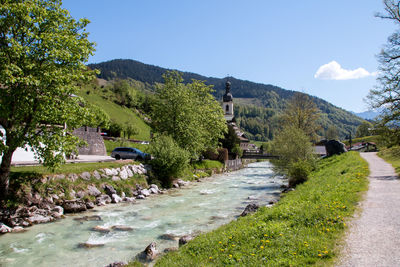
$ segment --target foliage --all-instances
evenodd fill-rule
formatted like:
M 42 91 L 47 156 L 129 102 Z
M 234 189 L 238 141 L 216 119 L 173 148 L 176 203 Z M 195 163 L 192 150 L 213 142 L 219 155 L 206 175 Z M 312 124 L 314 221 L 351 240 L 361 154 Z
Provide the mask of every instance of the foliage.
M 155 129 L 158 133 L 169 135 L 176 141 L 178 145 L 191 153 L 192 158 L 195 158 L 209 147 L 216 147 L 218 144 L 218 139 L 221 138 L 226 130 L 226 125 L 222 110 L 219 104 L 211 94 L 212 88 L 199 81 L 193 80 L 191 84 L 183 85 L 181 76 L 176 72 L 169 72 L 163 76 L 165 80 L 165 85 L 158 88 L 157 92 L 158 102 L 153 111 L 152 120 Z
M 325 138 L 328 140 L 337 140 L 339 138 L 339 134 L 338 130 L 335 126 L 331 125 L 333 126 L 329 126 L 325 133 Z
M 366 162 L 361 159 L 357 153 L 352 152 L 322 160 L 317 171 L 313 172 L 309 181 L 301 185 L 294 191 L 289 193 L 271 208 L 262 207 L 255 214 L 240 218 L 211 232 L 199 235 L 194 240 L 183 246 L 176 252 L 170 252 L 157 261 L 156 266 L 309 266 L 313 265 L 324 266 L 331 264 L 337 254 L 336 244 L 342 238 L 346 228 L 347 219 L 351 217 L 361 196 L 360 192 L 367 190 L 368 177 L 368 167 Z
M 151 154 L 154 158 L 151 162 L 151 166 L 162 183 L 166 187 L 170 187 L 172 182 L 173 178 L 178 176 L 187 166 L 189 162 L 189 152 L 182 148 L 169 136 L 162 135 L 156 137 L 151 143 L 149 149 Z
M 0 142 L 0 151 L 3 155 L 0 173 L 0 195 L 4 196 L 7 190 L 9 167 L 12 155 L 17 147 L 23 147 L 27 144 L 34 148 L 39 159 L 44 161 L 45 166 L 54 167 L 64 160 L 63 153 L 68 154 L 75 150 L 79 139 L 71 135 L 66 135 L 62 126 L 66 124 L 71 129 L 77 128 L 85 124 L 90 124 L 90 110 L 82 104 L 83 100 L 79 97 L 73 97 L 77 90 L 77 84 L 88 82 L 93 78 L 94 71 L 89 71 L 84 64 L 93 53 L 94 49 L 94 44 L 88 41 L 88 33 L 84 30 L 89 21 L 85 19 L 77 21 L 70 16 L 67 10 L 62 9 L 60 0 L 34 0 L 18 1 L 4 0 L 0 6 L 0 41 L 1 45 L 0 56 L 0 124 L 4 127 L 7 137 L 5 142 Z
M 308 136 L 299 128 L 292 126 L 285 126 L 276 136 L 272 144 L 272 154 L 279 155 L 279 159 L 273 160 L 276 171 L 289 176 L 289 183 L 295 185 L 301 180 L 303 181 L 307 179 L 307 177 L 299 177 L 308 173 L 308 169 L 312 168 L 315 164 L 315 157 L 313 148 Z M 304 164 L 303 169 L 299 169 L 301 164 Z
M 230 153 L 234 153 L 234 150 L 236 150 L 240 143 L 240 140 L 235 131 L 235 130 L 231 124 L 228 124 L 227 129 L 228 129 L 226 133 L 224 134 L 224 138 L 220 140 L 221 146 L 229 150 L 227 151 Z
M 281 118 L 283 122 L 283 125 L 292 126 L 301 130 L 308 136 L 313 140 L 315 140 L 317 131 L 319 127 L 316 122 L 319 117 L 319 111 L 315 103 L 307 95 L 302 93 L 296 92 L 293 96 L 288 102 L 287 106 L 283 112 Z
M 377 128 L 389 127 L 394 135 L 400 136 L 400 129 L 399 125 L 400 121 L 400 112 L 399 108 L 400 102 L 400 88 L 399 86 L 400 78 L 399 74 L 400 70 L 400 31 L 398 30 L 389 37 L 386 44 L 378 56 L 379 66 L 379 74 L 377 80 L 380 84 L 370 91 L 368 97 L 371 107 L 376 108 L 382 108 L 382 112 L 378 123 Z M 400 1 L 388 0 L 383 0 L 386 14 L 378 14 L 379 17 L 391 20 L 398 26 L 400 23 L 399 9 Z
M 400 146 L 393 146 L 395 147 L 387 148 L 383 149 L 378 152 L 378 155 L 386 161 L 390 163 L 394 167 L 397 174 L 400 174 Z
M 132 125 L 127 123 L 127 124 L 123 129 L 125 139 L 126 138 L 130 139 L 131 136 L 134 135 L 138 134 L 138 130 L 133 126 Z
M 203 169 L 219 169 L 224 167 L 224 164 L 219 161 L 215 160 L 201 160 L 203 161 L 198 161 L 191 164 L 193 168 L 198 170 Z
M 370 129 L 374 128 L 373 127 L 372 123 L 366 121 L 357 127 L 356 134 L 356 138 L 365 137 L 365 136 L 369 136 L 371 135 L 371 131 Z

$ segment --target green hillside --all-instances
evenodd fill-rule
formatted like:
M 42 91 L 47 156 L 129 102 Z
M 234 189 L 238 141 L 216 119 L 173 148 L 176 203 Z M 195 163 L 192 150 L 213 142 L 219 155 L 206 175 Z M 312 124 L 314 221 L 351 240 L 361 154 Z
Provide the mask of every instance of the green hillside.
M 235 104 L 239 109 L 235 109 L 235 113 L 239 126 L 248 133 L 251 139 L 262 140 L 272 139 L 275 131 L 280 124 L 278 116 L 285 107 L 288 100 L 292 97 L 295 92 L 272 85 L 268 84 L 263 84 L 237 79 L 233 77 L 217 78 L 202 76 L 198 74 L 187 72 L 180 72 L 185 82 L 189 82 L 193 79 L 205 81 L 206 84 L 213 85 L 215 90 L 214 94 L 215 98 L 220 100 L 225 91 L 225 83 L 228 78 L 232 85 L 231 91 L 233 95 Z M 154 90 L 154 84 L 163 82 L 162 76 L 168 69 L 146 64 L 133 60 L 117 59 L 97 64 L 90 64 L 89 67 L 93 69 L 97 69 L 101 71 L 99 78 L 107 80 L 127 79 L 136 85 L 144 86 L 149 91 Z M 314 96 L 310 96 L 321 112 L 319 124 L 322 127 L 318 133 L 322 138 L 329 127 L 334 127 L 338 129 L 339 134 L 342 139 L 351 132 L 354 136 L 357 126 L 364 122 L 361 118 L 324 100 Z
M 97 106 L 104 110 L 106 114 L 108 114 L 111 120 L 122 125 L 131 124 L 137 129 L 138 133 L 132 136 L 134 139 L 143 140 L 150 140 L 150 126 L 131 109 L 115 103 L 114 102 L 104 98 L 100 93 L 99 89 L 95 85 L 91 85 L 82 89 L 79 95 L 85 99 L 89 103 Z

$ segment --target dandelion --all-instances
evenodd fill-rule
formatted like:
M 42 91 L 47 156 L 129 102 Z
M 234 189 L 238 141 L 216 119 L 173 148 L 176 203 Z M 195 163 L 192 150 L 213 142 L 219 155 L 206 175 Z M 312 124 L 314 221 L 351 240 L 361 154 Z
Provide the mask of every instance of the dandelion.
M 253 253 L 249 254 L 252 256 L 255 256 L 255 254 Z
M 217 243 L 222 244 L 222 242 L 220 241 Z
M 264 249 L 264 246 L 260 246 L 260 249 Z
M 229 239 L 232 239 L 232 236 L 230 236 Z
M 232 246 L 233 247 L 235 247 L 234 243 Z
M 298 253 L 295 252 L 291 254 L 295 255 Z
M 220 249 L 221 252 L 224 252 L 224 249 Z
M 232 258 L 232 256 L 233 255 L 229 254 L 229 258 Z
M 268 237 L 268 235 L 266 234 L 264 234 L 264 237 Z
M 268 243 L 271 241 L 267 240 L 264 242 Z
M 209 260 L 212 260 L 212 257 L 210 255 Z
M 319 257 L 322 257 L 322 254 L 318 254 Z

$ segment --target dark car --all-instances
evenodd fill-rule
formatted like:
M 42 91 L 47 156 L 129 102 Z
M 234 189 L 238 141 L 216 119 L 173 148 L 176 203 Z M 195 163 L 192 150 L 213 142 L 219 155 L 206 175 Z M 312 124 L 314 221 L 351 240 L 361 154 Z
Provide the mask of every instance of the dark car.
M 122 159 L 128 159 L 141 160 L 150 159 L 150 155 L 139 150 L 139 149 L 128 147 L 117 147 L 112 151 L 111 156 L 117 160 Z

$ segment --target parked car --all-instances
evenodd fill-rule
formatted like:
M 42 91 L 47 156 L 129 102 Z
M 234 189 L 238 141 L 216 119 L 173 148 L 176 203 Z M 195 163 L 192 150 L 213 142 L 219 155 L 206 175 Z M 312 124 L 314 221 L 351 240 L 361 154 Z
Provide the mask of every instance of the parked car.
M 122 159 L 128 159 L 141 160 L 150 159 L 150 154 L 145 153 L 139 150 L 139 149 L 128 147 L 117 147 L 112 151 L 111 156 L 117 160 Z

